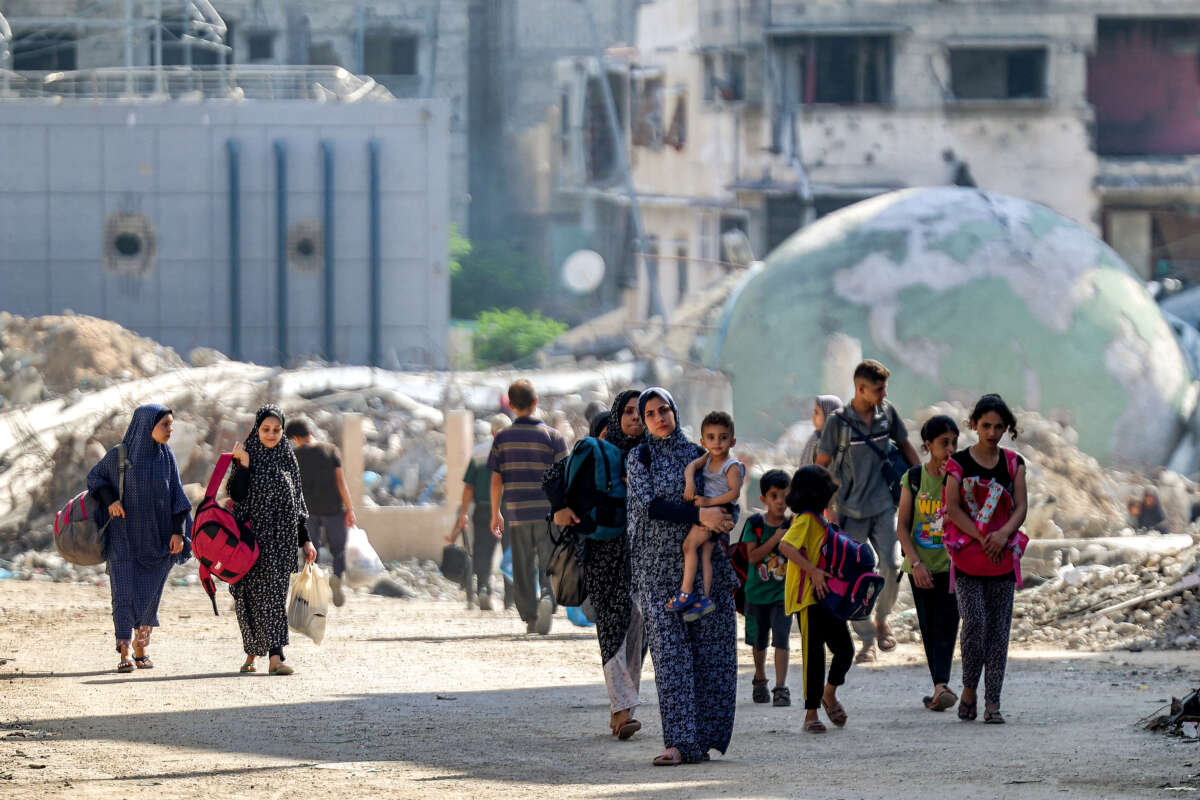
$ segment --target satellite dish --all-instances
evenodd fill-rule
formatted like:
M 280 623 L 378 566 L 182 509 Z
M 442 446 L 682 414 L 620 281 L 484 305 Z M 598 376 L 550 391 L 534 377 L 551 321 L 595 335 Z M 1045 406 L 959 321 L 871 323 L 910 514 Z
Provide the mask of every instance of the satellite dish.
M 579 294 L 586 294 L 594 291 L 599 287 L 603 279 L 606 267 L 603 257 L 598 253 L 592 250 L 578 250 L 571 254 L 565 261 L 562 268 L 563 280 L 566 286 L 572 291 Z

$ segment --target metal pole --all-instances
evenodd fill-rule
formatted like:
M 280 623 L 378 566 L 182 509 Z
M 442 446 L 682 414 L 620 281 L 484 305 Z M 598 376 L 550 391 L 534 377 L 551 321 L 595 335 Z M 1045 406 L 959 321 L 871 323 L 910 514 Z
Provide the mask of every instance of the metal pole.
M 277 295 L 277 346 L 280 364 L 285 366 L 288 359 L 288 313 L 287 234 L 287 156 L 286 142 L 277 139 L 274 143 L 274 151 L 276 166 L 276 285 L 274 289 Z
M 656 261 L 645 259 L 643 255 L 647 239 L 626 147 L 624 133 L 620 124 L 605 65 L 604 50 L 589 0 L 580 0 L 586 14 L 600 70 L 600 83 L 611 135 L 613 139 L 619 168 L 622 174 L 630 206 L 635 235 L 634 247 L 646 269 L 649 300 L 649 317 L 659 316 L 665 321 L 667 315 L 661 299 Z
M 132 95 L 134 91 L 133 76 L 133 47 L 134 33 L 133 10 L 133 0 L 124 0 L 124 16 L 126 23 L 124 34 L 124 63 L 126 70 L 126 95 Z
M 380 366 L 382 345 L 381 325 L 382 281 L 381 247 L 380 178 L 380 146 L 377 138 L 368 141 L 369 173 L 368 201 L 369 205 L 368 233 L 369 259 L 369 365 L 376 367 Z
M 240 149 L 237 140 L 229 139 L 226 143 L 229 161 L 229 271 L 230 333 L 231 355 L 236 360 L 242 360 L 241 331 L 241 263 L 240 188 Z
M 356 44 L 357 66 L 357 74 L 361 76 L 365 73 L 365 0 L 357 0 L 356 9 Z
M 155 79 L 156 93 L 161 94 L 165 92 L 162 57 L 162 0 L 154 0 L 154 36 L 153 40 L 154 52 L 154 60 L 156 68 Z
M 335 197 L 334 145 L 332 140 L 322 140 L 319 147 L 322 155 L 323 227 L 324 282 L 323 303 L 323 333 L 325 358 L 330 361 L 335 361 L 335 329 L 336 291 L 334 247 L 335 219 Z

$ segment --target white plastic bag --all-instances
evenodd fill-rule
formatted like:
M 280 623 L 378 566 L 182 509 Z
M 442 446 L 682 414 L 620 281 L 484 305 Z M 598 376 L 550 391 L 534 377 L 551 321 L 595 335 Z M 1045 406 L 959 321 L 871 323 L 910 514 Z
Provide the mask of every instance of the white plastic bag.
M 310 563 L 305 565 L 302 571 L 291 575 L 287 609 L 288 626 L 291 630 L 309 637 L 318 645 L 322 642 L 326 626 L 326 617 L 331 597 L 331 590 L 325 573 L 315 564 Z
M 356 526 L 348 529 L 345 552 L 345 567 L 343 581 L 346 586 L 353 588 L 373 586 L 384 571 L 383 563 L 369 542 L 365 531 Z

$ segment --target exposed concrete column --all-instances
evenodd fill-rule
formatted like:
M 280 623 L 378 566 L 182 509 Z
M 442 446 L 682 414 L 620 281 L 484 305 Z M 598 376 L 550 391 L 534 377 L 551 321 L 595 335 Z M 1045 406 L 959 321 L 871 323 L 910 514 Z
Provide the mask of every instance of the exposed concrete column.
M 354 505 L 356 513 L 361 509 L 364 492 L 363 476 L 365 463 L 364 455 L 363 419 L 361 414 L 347 413 L 342 417 L 342 444 L 341 448 L 343 471 L 347 484 L 351 500 Z
M 468 410 L 453 410 L 446 413 L 445 419 L 446 451 L 445 505 L 451 511 L 458 507 L 462 494 L 464 474 L 474 446 L 474 414 Z
M 839 397 L 853 397 L 854 392 L 853 381 L 853 374 L 857 365 L 864 358 L 860 341 L 843 333 L 835 333 L 828 336 L 825 343 L 825 354 L 822 364 L 822 371 L 820 387 L 823 394 L 832 394 Z
M 1108 210 L 1107 215 L 1107 224 L 1109 243 L 1137 274 L 1146 279 L 1154 277 L 1151 261 L 1152 239 L 1150 212 L 1137 210 Z

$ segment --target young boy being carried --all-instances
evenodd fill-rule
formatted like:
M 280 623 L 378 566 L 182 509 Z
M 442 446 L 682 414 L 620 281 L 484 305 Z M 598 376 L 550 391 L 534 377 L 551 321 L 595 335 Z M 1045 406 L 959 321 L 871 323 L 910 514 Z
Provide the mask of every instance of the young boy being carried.
M 685 488 L 683 499 L 701 508 L 724 506 L 737 522 L 738 510 L 737 502 L 745 476 L 745 466 L 730 452 L 735 443 L 733 418 L 725 412 L 712 411 L 703 419 L 701 426 L 701 444 L 707 452 L 685 468 Z M 712 550 L 714 541 L 722 535 L 696 524 L 689 532 L 682 545 L 684 560 L 683 578 L 678 594 L 665 604 L 666 611 L 682 612 L 685 621 L 693 621 L 713 610 L 715 606 L 710 597 L 712 578 Z M 699 594 L 691 591 L 695 583 L 698 563 L 702 571 L 703 587 Z M 700 478 L 699 497 L 697 493 L 697 472 Z
M 883 457 L 894 444 L 910 467 L 919 464 L 920 460 L 908 437 L 906 428 L 895 408 L 886 400 L 889 371 L 881 362 L 869 359 L 858 364 L 854 373 L 855 396 L 848 405 L 827 419 L 818 445 L 816 464 L 829 469 L 838 485 L 837 500 L 840 528 L 857 542 L 872 544 L 886 582 L 875 607 L 875 622 L 860 620 L 852 624 L 863 645 L 855 659 L 860 663 L 875 661 L 877 638 L 880 650 L 891 651 L 897 644 L 886 619 L 897 599 L 898 571 L 894 552 L 897 544 L 895 520 L 896 504 L 882 470 Z
M 789 528 L 786 500 L 789 487 L 789 476 L 782 470 L 775 469 L 767 472 L 760 479 L 761 500 L 766 511 L 749 517 L 744 527 L 741 540 L 749 545 L 748 555 L 749 566 L 745 586 L 747 642 L 753 647 L 754 672 L 752 700 L 757 703 L 773 702 L 773 706 L 790 706 L 790 692 L 787 686 L 791 617 L 784 609 L 784 590 L 787 562 L 777 548 Z M 775 685 L 768 697 L 765 671 L 766 653 L 769 639 L 774 649 Z

